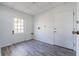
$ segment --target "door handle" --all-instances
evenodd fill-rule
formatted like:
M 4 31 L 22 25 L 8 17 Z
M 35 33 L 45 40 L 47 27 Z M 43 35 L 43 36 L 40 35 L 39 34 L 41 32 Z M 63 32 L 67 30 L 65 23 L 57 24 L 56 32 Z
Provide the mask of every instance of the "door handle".
M 79 35 L 79 31 L 72 31 L 73 34 L 75 34 Z
M 14 30 L 12 30 L 12 34 L 14 35 Z
M 76 34 L 79 35 L 79 31 L 77 31 Z
M 72 31 L 72 34 L 76 34 L 76 31 Z

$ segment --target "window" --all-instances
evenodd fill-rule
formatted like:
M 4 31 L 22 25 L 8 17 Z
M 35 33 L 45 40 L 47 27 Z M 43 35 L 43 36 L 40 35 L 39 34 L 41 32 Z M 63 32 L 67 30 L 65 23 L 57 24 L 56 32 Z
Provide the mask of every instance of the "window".
M 24 20 L 19 18 L 15 18 L 14 21 L 14 33 L 23 33 L 24 31 Z

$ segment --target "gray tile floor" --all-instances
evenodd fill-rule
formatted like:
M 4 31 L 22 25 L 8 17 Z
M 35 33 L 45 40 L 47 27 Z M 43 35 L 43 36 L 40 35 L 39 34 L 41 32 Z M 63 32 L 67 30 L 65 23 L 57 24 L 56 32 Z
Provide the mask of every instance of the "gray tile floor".
M 64 48 L 54 45 L 52 45 L 45 43 L 35 40 L 28 40 L 30 41 L 23 42 L 16 44 L 6 47 L 2 48 L 2 55 L 5 56 L 75 56 L 76 52 L 75 54 L 75 51 L 68 49 Z

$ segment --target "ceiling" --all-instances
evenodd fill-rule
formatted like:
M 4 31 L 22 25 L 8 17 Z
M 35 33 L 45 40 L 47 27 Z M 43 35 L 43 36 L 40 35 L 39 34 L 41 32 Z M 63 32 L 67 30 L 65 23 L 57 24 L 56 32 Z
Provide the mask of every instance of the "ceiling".
M 31 15 L 35 15 L 43 12 L 51 9 L 59 5 L 63 4 L 63 2 L 1 2 L 1 4 L 2 4 L 9 7 L 17 10 Z

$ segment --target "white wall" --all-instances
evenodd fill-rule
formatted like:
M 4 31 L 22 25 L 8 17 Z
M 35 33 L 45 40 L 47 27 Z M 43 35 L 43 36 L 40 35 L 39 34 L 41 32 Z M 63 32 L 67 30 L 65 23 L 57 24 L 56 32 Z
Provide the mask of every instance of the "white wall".
M 54 29 L 53 16 L 53 11 L 48 11 L 50 12 L 43 13 L 39 15 L 35 16 L 35 22 L 34 27 L 35 25 L 34 31 L 35 35 L 35 39 L 45 42 L 51 44 L 53 44 L 54 39 L 53 41 L 54 37 L 52 29 L 53 30 Z M 38 30 L 38 27 L 40 27 L 40 30 Z
M 75 3 L 67 3 L 67 4 L 64 4 L 57 7 L 53 9 L 43 13 L 35 16 L 35 24 L 34 25 L 35 27 L 34 27 L 35 38 L 36 40 L 39 40 L 50 44 L 55 44 L 56 45 L 62 46 L 67 48 L 73 49 L 73 40 L 72 40 L 72 36 L 70 40 L 66 40 L 65 36 L 63 35 L 64 34 L 64 30 L 66 30 L 67 28 L 63 30 L 64 27 L 65 26 L 64 23 L 68 26 L 69 23 L 67 24 L 67 23 L 65 23 L 65 21 L 69 21 L 69 19 L 68 20 L 66 18 L 65 21 L 63 20 L 63 21 L 61 20 L 62 17 L 64 19 L 63 17 L 64 17 L 64 15 L 61 15 L 61 13 L 65 12 L 66 10 L 69 10 L 71 9 L 74 8 L 75 5 Z M 55 34 L 54 34 L 54 28 L 55 28 L 56 24 L 61 27 L 60 28 L 62 28 L 61 33 L 63 33 L 63 34 L 61 34 L 59 37 L 60 37 L 59 40 L 54 39 L 56 38 Z M 55 23 L 56 13 L 60 15 L 60 17 L 59 20 L 57 20 L 56 24 L 54 24 Z M 38 27 L 40 27 L 40 30 L 38 30 Z M 68 36 L 70 33 L 67 34 L 66 32 L 67 36 Z M 71 30 L 71 34 L 72 34 L 72 30 Z M 67 16 L 66 14 L 65 16 Z M 62 38 L 61 40 L 60 38 Z M 68 8 L 70 8 L 68 9 Z M 60 24 L 62 24 L 60 25 Z M 64 10 L 65 10 L 65 11 Z M 58 11 L 59 11 L 59 12 Z M 60 14 L 59 13 L 60 13 Z M 73 13 L 72 13 L 73 14 Z M 67 18 L 67 17 L 66 17 Z M 73 19 L 72 19 L 73 20 Z M 70 20 L 71 21 L 71 20 Z M 64 21 L 64 22 L 63 21 Z M 57 23 L 58 23 L 58 24 Z M 63 27 L 62 27 L 63 26 Z
M 33 20 L 32 19 L 33 19 L 33 16 L 11 9 L 4 6 L 3 6 L 0 5 L 0 47 L 3 47 L 3 46 L 9 45 L 9 44 L 12 44 L 16 42 L 20 42 L 26 40 L 32 39 L 31 33 L 33 32 Z M 19 37 L 20 37 L 19 39 L 16 40 L 16 39 L 14 39 L 14 36 L 13 36 L 11 31 L 13 30 L 13 20 L 14 20 L 14 18 L 19 17 L 19 18 L 23 18 L 24 19 L 24 22 L 25 23 L 24 26 L 25 26 L 25 29 L 24 30 L 25 32 L 24 32 L 24 35 L 22 36 L 20 35 Z M 20 39 L 20 38 L 22 38 Z

